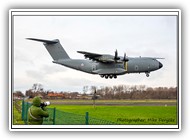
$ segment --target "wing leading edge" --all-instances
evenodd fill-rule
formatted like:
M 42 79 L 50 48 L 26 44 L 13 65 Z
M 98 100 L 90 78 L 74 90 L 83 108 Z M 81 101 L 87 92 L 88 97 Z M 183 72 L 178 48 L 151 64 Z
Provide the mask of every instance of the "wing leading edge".
M 111 63 L 115 62 L 113 58 L 115 57 L 111 55 L 107 55 L 94 53 L 82 51 L 76 51 L 79 53 L 84 54 L 84 57 L 87 58 L 91 59 L 92 60 L 104 63 Z

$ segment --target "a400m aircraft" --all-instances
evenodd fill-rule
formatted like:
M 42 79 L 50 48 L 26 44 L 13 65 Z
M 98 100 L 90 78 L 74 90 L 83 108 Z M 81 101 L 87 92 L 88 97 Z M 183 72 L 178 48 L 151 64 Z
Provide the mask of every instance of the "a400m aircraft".
M 67 67 L 81 71 L 92 74 L 98 74 L 103 78 L 105 77 L 106 79 L 111 78 L 117 78 L 118 75 L 121 75 L 129 73 L 145 73 L 148 78 L 151 71 L 153 71 L 157 70 L 163 67 L 162 63 L 161 63 L 156 59 L 162 59 L 164 58 L 143 57 L 130 57 L 126 56 L 126 52 L 123 57 L 119 56 L 117 50 L 115 51 L 115 55 L 103 54 L 92 53 L 83 51 L 76 51 L 79 53 L 84 54 L 85 59 L 71 59 L 64 49 L 60 43 L 61 42 L 57 39 L 53 40 L 48 40 L 31 38 L 27 38 L 27 39 L 35 41 L 43 42 L 43 44 L 53 59 L 53 63 L 59 64 Z

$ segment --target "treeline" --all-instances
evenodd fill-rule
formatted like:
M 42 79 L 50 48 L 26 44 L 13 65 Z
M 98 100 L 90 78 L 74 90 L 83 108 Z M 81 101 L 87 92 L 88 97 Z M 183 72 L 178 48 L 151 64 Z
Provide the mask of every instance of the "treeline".
M 44 90 L 42 85 L 40 84 L 34 84 L 31 89 L 27 90 L 26 90 L 25 94 L 19 91 L 14 92 L 13 96 L 19 98 L 27 97 L 32 98 L 35 96 L 41 96 L 46 99 L 48 98 L 55 99 L 92 99 L 96 96 L 96 99 L 103 99 L 107 100 L 118 99 L 132 99 L 130 100 L 139 99 L 177 99 L 177 87 L 154 87 L 156 88 L 151 87 L 147 87 L 144 85 L 135 85 L 131 86 L 127 85 L 109 86 L 104 87 L 86 86 L 83 87 L 83 93 L 75 92 L 64 92 L 46 91 Z
M 132 86 L 120 85 L 119 86 L 107 87 L 103 87 L 99 89 L 96 90 L 96 94 L 103 98 L 104 99 L 132 99 L 130 100 L 137 99 L 177 99 L 177 88 L 175 87 L 169 87 L 171 88 L 165 87 L 155 87 L 157 88 L 147 87 L 147 89 L 145 85 L 136 85 Z

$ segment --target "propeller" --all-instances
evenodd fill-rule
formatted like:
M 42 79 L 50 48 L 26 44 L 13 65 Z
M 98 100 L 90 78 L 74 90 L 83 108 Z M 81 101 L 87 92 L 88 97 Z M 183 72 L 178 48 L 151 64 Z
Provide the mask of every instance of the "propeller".
M 120 59 L 120 57 L 118 57 L 118 53 L 116 48 L 114 60 L 116 61 Z
M 123 61 L 126 62 L 130 61 L 129 60 L 127 56 L 126 57 L 126 53 L 124 53 Z

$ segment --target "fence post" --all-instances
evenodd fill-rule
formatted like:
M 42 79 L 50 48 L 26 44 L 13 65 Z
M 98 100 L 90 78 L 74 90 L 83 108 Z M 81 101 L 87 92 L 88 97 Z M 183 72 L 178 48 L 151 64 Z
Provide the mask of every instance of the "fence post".
M 53 125 L 55 125 L 55 121 L 56 113 L 56 108 L 54 106 L 53 117 Z
M 25 107 L 24 103 L 25 103 L 23 99 L 22 101 L 22 120 L 24 120 L 24 115 L 25 111 L 24 107 Z
M 88 125 L 89 123 L 89 114 L 90 113 L 86 112 L 85 119 L 85 124 Z
M 26 102 L 25 115 L 25 124 L 28 124 L 28 114 L 29 104 L 30 103 Z

